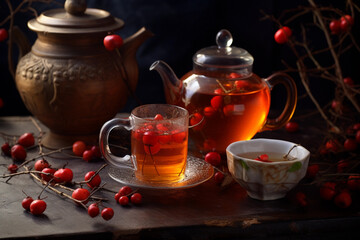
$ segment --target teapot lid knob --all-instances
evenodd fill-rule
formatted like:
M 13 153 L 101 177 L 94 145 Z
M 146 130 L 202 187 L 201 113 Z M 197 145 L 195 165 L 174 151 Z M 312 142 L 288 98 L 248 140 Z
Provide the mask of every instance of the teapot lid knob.
M 66 0 L 65 3 L 64 7 L 66 12 L 72 15 L 77 15 L 75 16 L 83 15 L 86 10 L 87 7 L 86 0 Z
M 216 42 L 219 48 L 225 48 L 230 47 L 233 41 L 232 35 L 231 34 L 228 30 L 224 29 L 223 29 L 219 31 L 216 36 Z

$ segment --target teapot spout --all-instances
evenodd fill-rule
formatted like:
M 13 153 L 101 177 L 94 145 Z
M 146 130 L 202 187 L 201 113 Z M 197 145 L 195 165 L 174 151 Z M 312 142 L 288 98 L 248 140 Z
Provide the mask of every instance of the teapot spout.
M 153 36 L 152 32 L 143 27 L 140 30 L 124 40 L 124 44 L 123 45 L 120 49 L 121 54 L 123 63 L 126 70 L 126 72 L 128 79 L 128 84 L 129 84 L 132 91 L 134 91 L 137 85 L 138 79 L 138 66 L 136 58 L 136 54 L 137 50 L 146 39 Z
M 150 70 L 156 70 L 159 74 L 162 79 L 164 86 L 165 95 L 167 103 L 172 104 L 177 104 L 181 98 L 183 87 L 182 81 L 178 79 L 176 75 L 173 71 L 168 64 L 160 60 L 157 61 L 156 61 L 150 66 Z

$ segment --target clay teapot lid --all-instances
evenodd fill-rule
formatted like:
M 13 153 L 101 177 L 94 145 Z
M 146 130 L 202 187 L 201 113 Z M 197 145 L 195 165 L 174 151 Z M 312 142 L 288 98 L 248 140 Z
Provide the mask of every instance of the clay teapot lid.
M 28 26 L 30 29 L 36 32 L 42 32 L 64 34 L 79 34 L 94 33 L 114 31 L 120 29 L 124 24 L 123 20 L 111 16 L 109 12 L 99 9 L 87 8 L 86 0 L 66 0 L 63 9 L 54 9 L 46 11 L 36 18 L 29 21 Z
M 233 39 L 231 34 L 227 29 L 222 29 L 217 33 L 216 40 L 217 46 L 213 46 L 201 49 L 193 56 L 193 61 L 195 65 L 201 68 L 205 68 L 209 70 L 224 69 L 246 69 L 250 74 L 254 59 L 251 54 L 250 54 L 244 49 L 232 46 Z

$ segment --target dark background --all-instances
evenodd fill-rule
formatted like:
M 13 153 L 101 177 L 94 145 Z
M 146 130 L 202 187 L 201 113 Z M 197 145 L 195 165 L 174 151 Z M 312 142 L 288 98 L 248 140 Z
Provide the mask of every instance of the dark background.
M 229 30 L 232 34 L 234 39 L 233 45 L 247 50 L 255 58 L 253 71 L 261 77 L 266 77 L 277 71 L 287 69 L 280 60 L 284 60 L 295 68 L 295 59 L 288 46 L 275 43 L 273 36 L 278 28 L 277 24 L 269 20 L 261 20 L 264 16 L 261 11 L 277 17 L 281 16 L 285 9 L 294 9 L 300 6 L 308 6 L 308 1 L 268 0 L 240 1 L 236 0 L 130 0 L 87 0 L 88 7 L 103 9 L 110 12 L 113 16 L 123 19 L 126 26 L 117 33 L 125 38 L 131 35 L 144 26 L 156 34 L 141 46 L 136 54 L 139 64 L 139 81 L 136 93 L 142 104 L 164 102 L 162 82 L 159 75 L 155 71 L 149 72 L 149 66 L 155 61 L 160 59 L 168 62 L 179 78 L 192 68 L 192 56 L 198 50 L 215 44 L 215 37 L 218 31 L 224 28 Z M 7 42 L 0 42 L 0 96 L 4 101 L 5 105 L 0 111 L 0 116 L 9 115 L 26 115 L 30 114 L 24 106 L 16 89 L 15 83 L 8 72 L 7 57 Z M 350 51 L 342 58 L 343 72 L 357 83 L 360 76 L 359 63 L 359 51 Z M 333 85 L 327 81 L 320 79 L 312 79 L 311 88 L 323 106 L 333 98 Z M 35 16 L 30 12 L 17 14 L 15 23 L 26 33 L 32 45 L 37 36 L 27 28 L 26 23 Z M 281 108 L 284 96 L 280 87 L 272 92 L 272 109 Z M 39 14 L 48 9 L 62 7 L 64 1 L 57 1 L 50 4 L 38 3 L 32 4 Z M 349 15 L 345 5 L 347 1 L 331 0 L 327 1 L 315 1 L 320 5 L 337 7 Z M 323 44 L 323 37 L 317 30 L 307 34 L 311 37 L 311 47 L 318 48 Z M 293 30 L 295 37 L 300 38 L 299 32 L 299 22 L 311 22 L 312 18 L 303 18 L 289 25 Z M 300 98 L 298 102 L 298 109 L 315 107 L 308 98 Z M 8 15 L 8 8 L 4 1 L 0 1 L 0 22 Z M 130 97 L 127 104 L 121 111 L 129 111 L 136 106 L 136 101 Z M 359 34 L 359 25 L 356 17 L 352 32 L 358 40 Z M 291 74 L 298 85 L 300 97 L 304 92 L 297 74 Z M 283 20 L 290 17 L 293 13 L 283 16 Z M 14 5 L 20 1 L 12 1 Z M 8 24 L 0 27 L 8 28 Z M 324 56 L 325 61 L 330 57 Z M 354 1 L 359 5 L 359 1 Z

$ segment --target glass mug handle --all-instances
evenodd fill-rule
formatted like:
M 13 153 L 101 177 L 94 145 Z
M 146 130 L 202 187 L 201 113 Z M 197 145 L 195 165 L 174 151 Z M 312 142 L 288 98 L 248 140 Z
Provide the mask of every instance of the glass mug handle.
M 288 75 L 284 73 L 276 73 L 265 79 L 265 81 L 268 85 L 271 91 L 274 86 L 278 84 L 280 84 L 284 85 L 286 90 L 287 96 L 287 98 L 285 106 L 282 112 L 279 116 L 274 119 L 268 119 L 263 127 L 260 131 L 271 130 L 273 130 L 278 129 L 286 124 L 291 118 L 295 110 L 297 102 L 297 91 L 295 83 L 293 79 Z
M 122 157 L 114 156 L 110 150 L 109 144 L 108 142 L 110 133 L 113 129 L 122 127 L 129 131 L 133 128 L 132 127 L 130 123 L 130 119 L 126 119 L 114 118 L 114 119 L 107 121 L 102 127 L 100 131 L 99 138 L 99 142 L 100 150 L 105 159 L 105 161 L 112 165 L 117 167 L 120 168 L 124 168 L 128 169 L 135 170 L 136 166 L 132 161 L 132 157 L 129 155 Z

